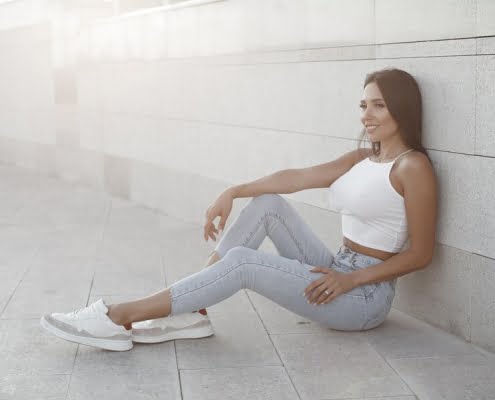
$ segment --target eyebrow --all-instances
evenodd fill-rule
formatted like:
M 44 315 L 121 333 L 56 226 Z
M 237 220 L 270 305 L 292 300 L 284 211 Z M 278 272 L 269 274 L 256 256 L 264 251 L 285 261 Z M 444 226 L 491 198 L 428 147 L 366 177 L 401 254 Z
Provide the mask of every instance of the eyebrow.
M 372 102 L 375 101 L 382 101 L 384 100 L 380 98 L 376 98 L 371 100 Z M 363 103 L 366 101 L 364 100 L 359 101 L 362 103 Z

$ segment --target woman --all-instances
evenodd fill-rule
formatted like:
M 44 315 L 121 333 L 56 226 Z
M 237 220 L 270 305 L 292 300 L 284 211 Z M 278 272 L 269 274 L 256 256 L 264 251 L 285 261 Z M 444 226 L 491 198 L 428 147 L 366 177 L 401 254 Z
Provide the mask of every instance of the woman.
M 368 74 L 364 84 L 361 121 L 364 126 L 360 143 L 365 135 L 372 144 L 372 149 L 356 149 L 333 161 L 307 168 L 283 170 L 255 181 L 230 188 L 223 192 L 207 210 L 203 238 L 214 240 L 225 225 L 235 198 L 253 197 L 224 235 L 211 255 L 206 268 L 175 283 L 163 291 L 139 300 L 106 306 L 102 299 L 80 310 L 66 314 L 57 313 L 43 316 L 40 322 L 44 328 L 61 338 L 79 343 L 117 351 L 130 350 L 135 342 L 152 343 L 181 338 L 205 337 L 213 333 L 205 307 L 218 303 L 244 288 L 251 289 L 295 313 L 333 329 L 353 331 L 370 329 L 382 324 L 390 310 L 398 277 L 426 267 L 433 257 L 437 211 L 437 183 L 431 162 L 421 142 L 422 111 L 420 90 L 412 75 L 397 69 L 388 69 Z M 292 193 L 307 189 L 328 187 L 333 204 L 342 215 L 343 245 L 335 255 L 320 241 L 287 201 L 276 193 Z M 267 235 L 274 244 L 280 255 L 267 254 L 257 250 Z M 401 251 L 408 237 L 410 247 Z M 218 228 L 212 222 L 220 216 Z

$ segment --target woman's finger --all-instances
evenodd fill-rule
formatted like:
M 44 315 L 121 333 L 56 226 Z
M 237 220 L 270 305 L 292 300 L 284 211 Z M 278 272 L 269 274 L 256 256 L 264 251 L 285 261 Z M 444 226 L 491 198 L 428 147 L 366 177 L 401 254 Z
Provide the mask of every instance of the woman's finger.
M 325 298 L 322 304 L 326 304 L 332 301 L 343 292 L 341 290 L 339 287 L 336 283 L 333 284 L 326 290 L 331 294 Z
M 317 287 L 322 284 L 325 280 L 324 276 L 314 281 L 309 285 L 307 287 L 304 292 L 305 292 L 305 295 L 309 298 L 308 296 L 311 296 L 312 291 Z
M 323 304 L 327 304 L 335 299 L 340 293 L 339 291 L 335 290 L 324 302 Z
M 327 275 L 326 273 L 317 279 L 316 279 L 307 287 L 306 291 L 310 291 L 321 284 L 322 283 L 327 279 Z M 317 272 L 318 274 L 318 271 L 309 270 L 311 271 L 309 272 Z
M 311 269 L 310 272 L 316 272 L 327 273 L 329 272 L 329 268 L 315 267 Z
M 309 292 L 313 291 L 314 294 L 314 289 L 318 287 L 323 284 L 326 286 L 331 283 L 330 276 L 327 274 L 325 274 L 318 279 L 314 281 L 308 286 Z M 316 298 L 315 299 L 313 295 L 313 300 L 317 299 Z
M 330 297 L 333 295 L 336 289 L 334 286 L 330 286 L 323 290 L 322 292 L 317 300 L 316 304 L 325 304 L 329 298 Z
M 326 285 L 322 285 L 315 290 L 315 294 L 313 302 L 314 304 L 318 304 L 319 303 L 325 299 L 327 295 L 326 296 L 325 290 L 327 290 Z
M 211 230 L 212 221 L 208 219 L 208 216 L 204 226 L 204 237 L 207 242 L 207 238 L 209 235 L 209 233 Z
M 320 295 L 325 289 L 325 284 L 324 286 L 325 281 L 324 278 L 320 278 L 322 281 L 318 283 L 318 284 L 313 290 L 309 297 L 309 301 L 310 303 L 314 303 Z

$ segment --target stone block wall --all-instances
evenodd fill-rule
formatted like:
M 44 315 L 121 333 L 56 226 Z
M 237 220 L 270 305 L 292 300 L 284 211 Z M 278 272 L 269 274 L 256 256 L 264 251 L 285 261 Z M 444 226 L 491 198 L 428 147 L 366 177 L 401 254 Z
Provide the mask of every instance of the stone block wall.
M 19 1 L 0 6 L 0 88 L 0 160 L 119 195 L 201 225 L 208 205 L 228 186 L 252 180 L 284 168 L 300 168 L 328 161 L 356 147 L 360 129 L 359 102 L 366 73 L 386 67 L 399 67 L 413 74 L 421 86 L 424 104 L 424 143 L 432 160 L 440 182 L 440 210 L 435 258 L 429 268 L 400 278 L 394 307 L 495 352 L 495 212 L 495 117 L 495 3 L 490 0 L 429 1 L 425 0 L 308 0 L 300 1 L 278 0 L 197 0 L 115 16 L 104 2 L 48 2 L 36 9 L 34 1 Z M 334 252 L 342 242 L 339 217 L 334 211 L 323 188 L 286 195 Z M 244 201 L 240 199 L 230 219 L 230 224 Z

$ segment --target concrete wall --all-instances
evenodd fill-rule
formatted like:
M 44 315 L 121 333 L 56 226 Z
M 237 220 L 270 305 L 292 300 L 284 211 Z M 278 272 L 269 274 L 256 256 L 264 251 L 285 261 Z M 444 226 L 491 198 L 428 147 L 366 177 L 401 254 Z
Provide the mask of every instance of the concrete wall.
M 87 184 L 202 225 L 205 209 L 224 188 L 286 168 L 299 168 L 330 160 L 356 147 L 360 126 L 358 105 L 366 72 L 387 67 L 404 68 L 416 77 L 422 89 L 424 104 L 424 143 L 432 159 L 440 181 L 440 210 L 435 259 L 427 270 L 400 277 L 394 307 L 495 352 L 495 215 L 492 205 L 495 201 L 495 144 L 493 111 L 495 103 L 495 2 L 488 0 L 427 1 L 423 0 L 365 0 L 349 2 L 328 0 L 285 1 L 263 0 L 186 1 L 185 7 L 164 8 L 96 22 L 92 16 L 106 14 L 98 6 L 66 8 L 52 1 L 53 17 L 41 17 L 31 25 L 0 31 L 1 83 L 0 158 L 5 162 L 27 166 L 78 183 Z M 333 252 L 341 245 L 340 217 L 328 202 L 326 191 L 318 188 L 287 196 Z M 246 201 L 237 199 L 230 224 Z

